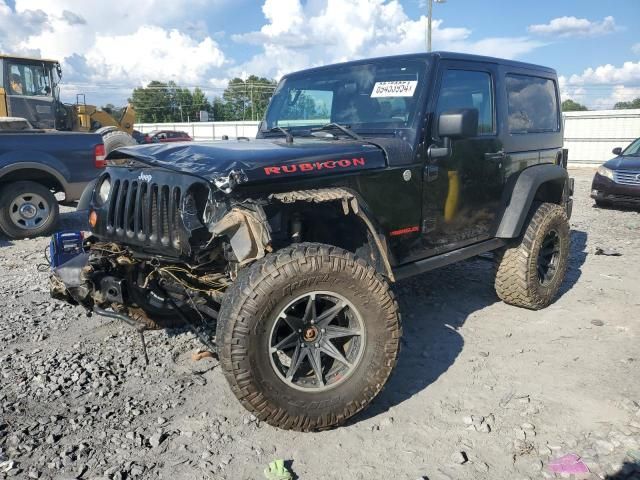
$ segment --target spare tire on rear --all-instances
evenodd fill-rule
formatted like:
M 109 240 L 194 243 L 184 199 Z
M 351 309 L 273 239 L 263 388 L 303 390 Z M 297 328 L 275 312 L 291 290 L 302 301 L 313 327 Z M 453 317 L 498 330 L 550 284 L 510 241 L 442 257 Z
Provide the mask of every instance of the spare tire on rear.
M 133 137 L 126 132 L 118 130 L 114 130 L 106 133 L 102 136 L 105 148 L 105 152 L 107 155 L 112 151 L 117 148 L 129 146 L 137 145 L 137 143 Z

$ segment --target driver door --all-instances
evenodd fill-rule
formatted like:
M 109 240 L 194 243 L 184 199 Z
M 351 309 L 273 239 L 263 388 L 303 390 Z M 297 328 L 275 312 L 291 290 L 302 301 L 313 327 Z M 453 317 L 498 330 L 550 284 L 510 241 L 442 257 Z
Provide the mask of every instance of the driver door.
M 423 243 L 425 257 L 457 249 L 489 238 L 494 230 L 500 206 L 501 194 L 504 181 L 504 157 L 496 118 L 496 87 L 497 69 L 491 64 L 457 61 L 447 61 L 440 64 L 435 96 L 432 100 L 433 121 L 425 143 L 435 148 L 444 146 L 446 140 L 438 135 L 438 117 L 444 112 L 460 109 L 478 109 L 478 134 L 467 138 L 450 139 L 450 154 L 436 158 L 428 155 L 424 171 L 423 206 Z

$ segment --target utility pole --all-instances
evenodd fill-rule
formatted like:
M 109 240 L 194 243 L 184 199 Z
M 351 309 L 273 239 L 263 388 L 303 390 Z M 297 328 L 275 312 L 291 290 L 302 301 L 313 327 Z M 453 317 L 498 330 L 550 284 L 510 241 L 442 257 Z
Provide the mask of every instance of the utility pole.
M 427 52 L 431 52 L 432 50 L 432 42 L 431 38 L 432 28 L 432 18 L 433 0 L 428 0 L 428 11 L 427 34 Z
M 432 18 L 433 2 L 440 3 L 445 3 L 447 0 L 428 0 L 428 8 L 427 31 L 427 52 L 432 52 Z

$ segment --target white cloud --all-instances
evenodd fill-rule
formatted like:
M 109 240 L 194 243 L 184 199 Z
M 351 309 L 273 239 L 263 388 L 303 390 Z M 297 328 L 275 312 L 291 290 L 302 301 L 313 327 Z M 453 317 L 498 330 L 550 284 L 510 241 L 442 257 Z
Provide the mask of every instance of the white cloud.
M 39 48 L 43 56 L 61 59 L 76 54 L 84 55 L 91 50 L 98 36 L 103 35 L 115 36 L 131 34 L 143 25 L 153 25 L 169 29 L 190 21 L 197 21 L 203 13 L 223 4 L 227 0 L 173 0 L 169 2 L 162 2 L 151 0 L 122 0 L 107 2 L 100 2 L 81 0 L 16 0 L 15 6 L 16 14 L 32 10 L 39 10 L 48 17 L 48 29 L 41 32 L 27 32 L 22 36 L 24 45 L 29 48 Z M 85 22 L 69 21 L 72 16 L 81 19 Z
M 611 88 L 596 94 L 579 86 L 577 90 L 579 91 L 576 95 L 568 97 L 587 105 L 591 109 L 600 110 L 607 109 L 605 110 L 613 109 L 616 103 L 623 102 L 629 102 L 640 97 L 640 87 L 627 87 L 623 85 L 616 85 Z
M 15 8 L 9 7 L 5 0 L 0 0 L 0 52 L 59 59 L 63 64 L 62 92 L 65 99 L 73 99 L 76 92 L 86 92 L 88 101 L 100 104 L 102 98 L 119 98 L 122 103 L 133 87 L 153 79 L 164 81 L 172 80 L 187 85 L 206 85 L 211 78 L 226 77 L 221 67 L 228 62 L 219 45 L 208 32 L 203 19 L 232 0 L 173 0 L 169 2 L 154 0 L 119 0 L 115 2 L 88 2 L 84 0 L 15 0 Z
M 595 84 L 618 84 L 634 82 L 640 82 L 640 62 L 635 62 L 629 61 L 624 63 L 620 68 L 610 64 L 599 66 L 595 68 L 588 68 L 584 70 L 582 74 L 575 74 L 570 76 L 567 83 L 572 85 Z
M 340 0 L 316 0 L 302 4 L 300 0 L 266 0 L 262 8 L 267 21 L 259 31 L 233 36 L 234 41 L 263 46 L 264 51 L 236 69 L 239 73 L 244 70 L 277 77 L 287 72 L 313 66 L 365 57 L 420 52 L 425 50 L 426 17 L 422 16 L 414 20 L 408 17 L 399 0 L 354 0 L 347 2 Z M 435 19 L 432 25 L 433 50 L 449 50 L 510 58 L 518 57 L 544 44 L 526 37 L 497 37 L 473 40 L 471 29 L 445 26 L 442 21 Z
M 68 10 L 63 10 L 61 15 L 62 19 L 66 21 L 70 25 L 85 25 L 87 22 L 82 16 Z
M 560 88 L 563 99 L 569 98 L 596 109 L 610 109 L 618 102 L 632 100 L 640 96 L 640 87 L 636 87 L 640 82 L 640 62 L 634 62 L 628 61 L 618 67 L 610 64 L 585 69 L 581 74 L 575 74 L 568 77 L 564 76 L 559 77 Z
M 619 102 L 628 102 L 640 97 L 640 87 L 627 87 L 623 85 L 618 85 L 614 87 L 609 99 L 612 104 Z
M 591 21 L 585 18 L 579 18 L 572 16 L 564 16 L 553 19 L 548 24 L 538 24 L 529 26 L 527 30 L 531 33 L 550 36 L 567 37 L 583 37 L 604 35 L 618 30 L 614 17 L 610 16 L 605 17 L 602 21 Z
M 48 17 L 46 13 L 39 9 L 27 9 L 20 12 L 16 12 L 9 7 L 5 0 L 0 0 L 0 50 L 4 53 L 12 53 L 24 55 L 39 55 L 39 49 L 25 45 L 23 40 L 30 35 L 34 35 L 41 31 L 49 29 L 48 23 Z
M 635 43 L 631 48 L 632 52 L 638 55 L 640 55 L 640 43 Z
M 153 26 L 143 26 L 131 34 L 114 36 L 98 35 L 91 50 L 86 56 L 87 63 L 96 77 L 107 81 L 123 83 L 129 82 L 144 83 L 154 79 L 173 80 L 177 83 L 191 85 L 198 84 L 211 68 L 219 68 L 225 63 L 225 57 L 215 41 L 208 37 L 199 42 L 176 30 L 167 31 L 162 28 Z

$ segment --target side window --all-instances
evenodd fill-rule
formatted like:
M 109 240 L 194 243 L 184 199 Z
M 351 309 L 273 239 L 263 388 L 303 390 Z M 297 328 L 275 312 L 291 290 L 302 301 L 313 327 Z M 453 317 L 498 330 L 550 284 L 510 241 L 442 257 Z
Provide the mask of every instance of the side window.
M 37 96 L 50 96 L 52 91 L 50 85 L 50 80 L 47 72 L 42 65 L 11 64 L 9 70 L 9 75 L 10 93 L 14 95 Z
M 22 77 L 22 73 L 17 65 L 11 65 L 9 71 L 10 69 L 9 77 L 10 93 L 14 95 L 25 95 L 23 84 L 25 83 Z
M 490 135 L 495 133 L 493 88 L 491 76 L 488 72 L 460 70 L 446 70 L 443 76 L 436 111 L 437 116 L 446 111 L 463 108 L 476 108 L 479 113 L 478 135 Z
M 527 133 L 558 132 L 560 125 L 555 84 L 553 80 L 537 77 L 522 75 L 510 74 L 505 77 L 509 110 L 508 123 L 510 133 Z

